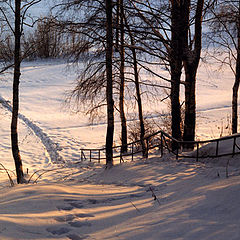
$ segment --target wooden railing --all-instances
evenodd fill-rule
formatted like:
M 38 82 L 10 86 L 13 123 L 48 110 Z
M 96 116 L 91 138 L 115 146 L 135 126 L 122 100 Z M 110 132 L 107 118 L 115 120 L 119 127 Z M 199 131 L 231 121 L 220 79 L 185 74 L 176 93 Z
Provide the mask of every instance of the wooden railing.
M 240 153 L 240 148 L 238 144 L 238 140 L 240 141 L 240 134 L 236 134 L 216 139 L 207 140 L 201 141 L 180 141 L 174 138 L 168 134 L 161 130 L 157 132 L 144 138 L 145 143 L 146 147 L 147 155 L 151 149 L 155 149 L 157 148 L 160 152 L 160 157 L 162 157 L 166 151 L 175 155 L 176 159 L 183 158 L 195 158 L 197 162 L 202 158 L 213 158 L 227 156 L 233 156 Z M 139 155 L 139 153 L 142 153 L 141 142 L 140 140 L 127 144 L 128 151 L 125 153 L 121 153 L 121 146 L 113 146 L 113 159 L 119 158 L 120 163 L 123 162 L 125 157 L 129 157 L 133 161 L 135 155 Z M 105 153 L 106 148 L 102 148 L 98 149 L 80 149 L 80 157 L 81 161 L 85 161 L 96 162 L 100 163 L 106 160 Z M 221 144 L 228 140 L 230 141 L 232 140 L 231 151 L 225 152 L 221 152 Z M 213 144 L 212 148 L 214 148 L 213 154 L 211 151 L 204 152 L 201 147 L 209 143 Z M 188 145 L 192 147 L 193 151 L 189 152 L 184 151 L 184 149 L 188 149 Z M 173 145 L 177 146 L 174 151 L 172 148 Z

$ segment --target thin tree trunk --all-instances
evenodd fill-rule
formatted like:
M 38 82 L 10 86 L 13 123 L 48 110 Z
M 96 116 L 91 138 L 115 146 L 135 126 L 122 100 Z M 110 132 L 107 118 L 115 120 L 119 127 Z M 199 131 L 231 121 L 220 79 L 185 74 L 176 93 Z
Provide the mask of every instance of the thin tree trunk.
M 113 89 L 112 68 L 112 61 L 113 45 L 113 41 L 112 20 L 112 0 L 106 0 L 106 68 L 107 86 L 106 90 L 107 102 L 107 124 L 106 145 L 106 167 L 111 167 L 113 164 L 113 152 L 112 148 L 113 146 L 114 124 L 114 108 L 113 93 Z
M 139 116 L 140 130 L 140 138 L 142 149 L 143 158 L 144 157 L 148 157 L 148 155 L 146 145 L 144 140 L 145 134 L 145 129 L 143 117 L 142 104 L 140 88 L 139 81 L 139 77 L 137 63 L 136 53 L 135 48 L 132 48 L 133 59 L 134 69 L 134 74 L 135 82 L 136 92 L 138 107 Z M 130 43 L 134 46 L 134 42 Z
M 129 26 L 126 18 L 124 14 L 124 18 L 127 29 L 129 34 L 132 47 L 130 48 L 132 52 L 133 61 L 135 85 L 136 89 L 136 93 L 138 108 L 139 117 L 140 131 L 140 140 L 142 148 L 142 151 L 143 157 L 148 157 L 147 148 L 144 140 L 145 134 L 145 129 L 143 115 L 142 106 L 141 93 L 140 89 L 139 78 L 137 62 L 137 58 L 136 54 L 134 38 L 133 38 L 131 30 Z
M 20 54 L 20 47 L 21 31 L 20 26 L 21 28 L 21 17 L 20 13 L 21 1 L 19 0 L 15 0 L 15 41 L 14 62 L 14 68 L 13 89 L 13 102 L 12 111 L 11 132 L 11 136 L 12 154 L 14 159 L 17 177 L 17 183 L 23 183 L 25 182 L 24 177 L 21 158 L 18 145 L 18 133 L 17 129 L 18 123 L 19 99 L 19 91 L 20 69 L 20 61 L 21 63 Z
M 124 13 L 123 0 L 119 0 L 120 10 L 120 56 L 121 60 L 120 67 L 120 95 L 119 104 L 121 123 L 121 129 L 122 127 L 121 134 L 121 143 L 122 141 L 121 151 L 122 153 L 127 152 L 127 130 L 126 119 L 124 109 L 124 99 L 125 79 L 124 71 L 125 67 L 125 58 L 124 39 L 124 20 L 123 15 Z
M 237 54 L 236 67 L 235 80 L 233 88 L 232 101 L 232 134 L 237 133 L 238 123 L 238 93 L 240 81 L 240 2 L 239 0 L 238 13 L 238 30 L 238 37 Z

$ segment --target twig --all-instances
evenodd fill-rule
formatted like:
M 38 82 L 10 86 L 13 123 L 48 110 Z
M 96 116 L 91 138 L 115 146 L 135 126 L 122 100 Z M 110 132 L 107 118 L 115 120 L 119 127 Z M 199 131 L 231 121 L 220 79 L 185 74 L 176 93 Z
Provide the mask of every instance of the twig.
M 11 186 L 12 188 L 14 185 L 14 183 L 8 171 L 4 166 L 4 165 L 0 163 L 0 167 L 1 165 L 2 167 L 8 176 Z
M 30 177 L 28 181 L 29 184 L 31 180 L 34 175 L 39 172 L 43 170 L 41 169 L 36 171 L 30 176 Z
M 140 212 L 140 211 L 132 201 L 130 201 L 134 208 L 139 212 Z
M 33 182 L 33 183 L 37 183 L 37 181 L 40 177 L 46 173 L 53 171 L 56 171 L 61 169 L 63 168 L 54 168 L 56 169 L 45 170 L 41 169 L 34 172 L 30 177 L 28 181 L 29 184 L 34 175 L 41 171 L 42 171 L 44 172 L 40 174 Z
M 152 193 L 152 197 L 154 198 L 154 201 L 158 200 L 157 201 L 159 204 L 160 206 L 160 201 L 159 200 L 155 194 L 152 188 L 153 187 L 149 187 L 149 189 Z

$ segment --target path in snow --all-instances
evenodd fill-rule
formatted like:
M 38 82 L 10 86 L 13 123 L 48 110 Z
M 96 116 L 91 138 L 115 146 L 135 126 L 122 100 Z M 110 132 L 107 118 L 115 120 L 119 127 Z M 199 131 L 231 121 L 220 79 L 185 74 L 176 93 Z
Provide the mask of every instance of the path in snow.
M 51 162 L 56 163 L 62 162 L 64 161 L 62 157 L 59 155 L 58 150 L 58 145 L 51 140 L 49 136 L 45 133 L 44 134 L 43 130 L 30 120 L 23 115 L 24 114 L 19 114 L 19 119 L 20 119 L 34 132 L 37 137 L 39 137 L 42 143 L 46 149 L 47 153 L 48 153 L 48 157 Z M 12 107 L 9 103 L 9 102 L 5 100 L 1 95 L 0 97 L 0 102 L 2 106 L 11 112 L 12 112 Z

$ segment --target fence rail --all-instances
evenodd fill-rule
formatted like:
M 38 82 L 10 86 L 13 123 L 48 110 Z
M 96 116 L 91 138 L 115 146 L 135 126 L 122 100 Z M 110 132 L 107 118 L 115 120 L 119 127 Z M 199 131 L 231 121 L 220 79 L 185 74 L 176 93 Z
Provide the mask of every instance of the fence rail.
M 144 138 L 147 153 L 147 157 L 150 150 L 158 148 L 160 152 L 160 157 L 162 157 L 166 151 L 175 155 L 176 159 L 181 158 L 195 158 L 197 162 L 202 158 L 213 158 L 227 156 L 233 156 L 240 153 L 240 134 L 235 134 L 233 135 L 215 139 L 199 141 L 180 141 L 174 138 L 168 134 L 161 130 Z M 143 152 L 141 145 L 141 139 L 127 144 L 127 152 L 123 153 L 121 151 L 121 145 L 113 147 L 113 159 L 119 159 L 120 163 L 124 162 L 124 158 L 131 156 L 131 160 L 134 161 L 134 156 L 138 154 Z M 80 149 L 80 160 L 83 161 L 97 162 L 100 163 L 106 159 L 105 154 L 106 148 L 97 148 L 95 149 Z M 230 145 L 230 150 L 223 152 L 222 149 L 227 149 L 222 147 L 222 143 Z M 201 147 L 207 144 L 211 144 L 210 151 Z M 190 147 L 193 150 L 190 152 L 186 152 L 184 151 Z M 171 147 L 174 145 L 175 146 L 175 150 Z

